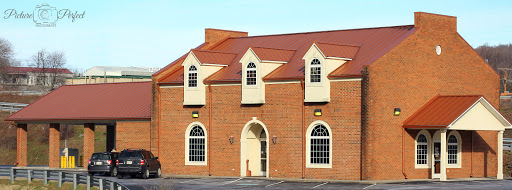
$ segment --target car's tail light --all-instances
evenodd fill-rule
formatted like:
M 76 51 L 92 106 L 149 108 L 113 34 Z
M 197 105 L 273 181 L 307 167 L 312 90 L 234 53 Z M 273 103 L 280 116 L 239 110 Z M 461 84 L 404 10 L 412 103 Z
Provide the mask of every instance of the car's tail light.
M 140 163 L 140 165 L 144 165 L 145 164 L 145 160 L 141 160 Z
M 91 160 L 90 159 L 88 163 L 91 164 Z
M 107 164 L 110 165 L 112 164 L 112 161 L 111 160 L 107 160 Z
M 116 165 L 119 165 L 119 160 L 116 160 Z

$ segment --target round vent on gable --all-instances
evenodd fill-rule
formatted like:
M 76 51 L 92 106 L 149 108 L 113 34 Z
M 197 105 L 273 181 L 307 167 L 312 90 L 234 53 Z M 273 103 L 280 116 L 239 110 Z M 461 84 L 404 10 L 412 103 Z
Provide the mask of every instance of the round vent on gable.
M 439 46 L 436 46 L 436 51 L 437 55 L 440 55 L 441 53 L 441 46 L 437 45 Z

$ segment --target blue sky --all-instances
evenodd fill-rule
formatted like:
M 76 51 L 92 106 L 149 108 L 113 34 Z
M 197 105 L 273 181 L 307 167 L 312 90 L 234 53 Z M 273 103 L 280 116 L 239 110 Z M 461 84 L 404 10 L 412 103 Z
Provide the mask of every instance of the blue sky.
M 15 57 L 24 64 L 42 47 L 50 51 L 65 51 L 67 58 L 67 66 L 73 69 L 85 70 L 93 66 L 120 66 L 163 67 L 203 42 L 205 28 L 215 28 L 250 32 L 250 36 L 274 34 L 375 27 L 414 24 L 413 12 L 420 11 L 449 15 L 458 17 L 458 32 L 475 48 L 483 44 L 495 45 L 512 43 L 512 1 L 432 1 L 319 1 L 304 1 L 296 0 L 290 1 L 268 0 L 237 1 L 233 0 L 217 1 L 82 1 L 11 1 L 0 1 L 0 37 L 9 40 L 15 48 Z M 6 10 L 15 9 L 18 13 L 22 11 L 32 13 L 34 7 L 46 3 L 58 10 L 65 9 L 81 12 L 85 11 L 85 18 L 72 21 L 66 18 L 58 20 L 55 27 L 37 27 L 31 19 L 4 18 Z

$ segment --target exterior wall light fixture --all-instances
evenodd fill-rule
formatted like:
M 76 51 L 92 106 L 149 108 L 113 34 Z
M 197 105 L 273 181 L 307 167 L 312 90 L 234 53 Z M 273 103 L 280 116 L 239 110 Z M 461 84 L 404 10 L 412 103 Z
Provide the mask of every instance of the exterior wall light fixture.
M 273 144 L 277 144 L 277 136 L 274 135 L 272 138 L 272 140 Z
M 198 118 L 199 116 L 198 111 L 193 111 L 192 114 L 193 119 L 194 118 Z
M 234 137 L 232 136 L 229 137 L 229 141 L 232 145 L 234 142 Z
M 394 108 L 394 116 L 399 116 L 401 112 L 401 109 L 399 108 Z
M 314 111 L 314 115 L 317 116 L 322 116 L 322 110 L 320 109 L 315 109 Z

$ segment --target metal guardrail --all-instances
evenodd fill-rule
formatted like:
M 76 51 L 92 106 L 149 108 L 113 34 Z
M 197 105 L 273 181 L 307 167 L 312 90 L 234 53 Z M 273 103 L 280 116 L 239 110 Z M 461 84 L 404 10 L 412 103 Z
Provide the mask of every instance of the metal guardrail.
M 14 103 L 4 102 L 0 102 L 0 109 L 1 111 L 12 112 L 10 113 L 16 112 L 27 106 L 29 104 Z
M 97 186 L 100 190 L 104 190 L 108 189 L 113 190 L 130 190 L 127 187 L 114 181 L 107 179 L 103 178 L 99 178 L 85 174 L 79 173 L 75 173 L 67 172 L 59 170 L 37 169 L 30 169 L 10 168 L 0 167 L 0 176 L 10 176 L 11 183 L 13 184 L 16 177 L 22 177 L 27 178 L 27 183 L 31 183 L 32 179 L 43 179 L 43 184 L 47 185 L 49 180 L 54 180 L 58 182 L 58 187 L 61 188 L 64 182 L 73 182 L 73 189 L 77 188 L 78 184 L 86 184 L 88 190 L 93 186 Z

